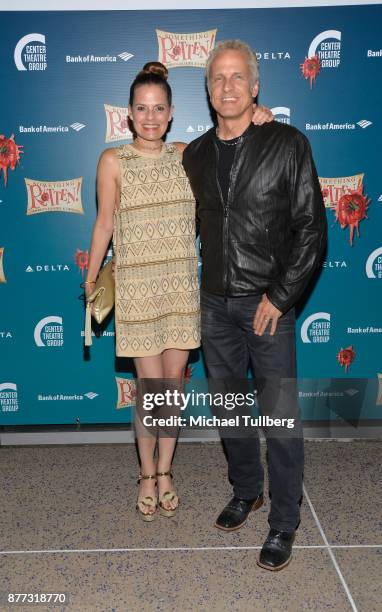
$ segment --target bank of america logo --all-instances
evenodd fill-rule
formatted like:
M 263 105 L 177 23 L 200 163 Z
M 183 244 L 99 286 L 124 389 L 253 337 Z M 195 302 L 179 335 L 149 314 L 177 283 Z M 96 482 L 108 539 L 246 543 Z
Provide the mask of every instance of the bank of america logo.
M 89 392 L 85 394 L 84 394 L 88 399 L 93 400 L 96 396 L 97 398 L 98 394 L 93 392 Z
M 79 123 L 77 122 L 70 125 L 70 127 L 74 130 L 78 132 L 78 131 L 82 130 L 85 126 L 85 124 Z
M 358 125 L 362 128 L 364 129 L 372 125 L 372 122 L 364 119 L 365 120 L 361 120 L 356 124 Z
M 126 62 L 127 61 L 133 57 L 134 57 L 134 55 L 130 53 L 126 52 L 122 52 L 124 53 L 118 54 L 118 58 L 119 57 Z

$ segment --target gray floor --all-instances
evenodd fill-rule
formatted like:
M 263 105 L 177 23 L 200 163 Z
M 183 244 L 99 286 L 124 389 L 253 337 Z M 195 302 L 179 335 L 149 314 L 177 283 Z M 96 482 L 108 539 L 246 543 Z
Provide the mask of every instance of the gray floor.
M 267 532 L 268 501 L 262 509 L 252 515 L 239 532 L 225 533 L 212 527 L 217 513 L 230 497 L 230 488 L 226 479 L 226 462 L 219 443 L 185 443 L 178 445 L 173 471 L 181 505 L 176 517 L 169 519 L 158 516 L 151 524 L 143 523 L 135 513 L 137 463 L 134 445 L 27 447 L 0 447 L 1 478 L 0 509 L 0 589 L 2 596 L 0 610 L 58 610 L 64 608 L 34 605 L 7 607 L 3 593 L 66 593 L 70 598 L 65 610 L 92 611 L 243 611 L 356 610 L 368 612 L 381 610 L 382 594 L 381 586 L 382 554 L 380 475 L 382 443 L 374 441 L 306 442 L 305 497 L 302 509 L 302 522 L 297 534 L 292 563 L 283 571 L 275 574 L 259 568 L 254 562 Z

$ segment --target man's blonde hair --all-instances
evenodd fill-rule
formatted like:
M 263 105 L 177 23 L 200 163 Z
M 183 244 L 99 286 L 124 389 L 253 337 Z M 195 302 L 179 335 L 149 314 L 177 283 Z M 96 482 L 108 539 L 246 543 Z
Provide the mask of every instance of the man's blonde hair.
M 250 85 L 252 89 L 259 80 L 259 66 L 255 52 L 249 47 L 249 45 L 237 39 L 231 39 L 229 40 L 219 42 L 209 54 L 206 64 L 206 75 L 208 91 L 210 92 L 210 83 L 211 67 L 213 62 L 220 53 L 229 50 L 241 51 L 247 58 L 251 77 L 250 78 Z

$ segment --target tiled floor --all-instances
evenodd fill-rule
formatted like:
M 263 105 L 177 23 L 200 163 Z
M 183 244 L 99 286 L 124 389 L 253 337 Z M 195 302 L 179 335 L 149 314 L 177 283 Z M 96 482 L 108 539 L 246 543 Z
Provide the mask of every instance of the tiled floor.
M 230 497 L 230 488 L 226 479 L 226 462 L 219 443 L 179 443 L 173 470 L 181 504 L 178 514 L 173 520 L 158 516 L 151 524 L 143 523 L 135 513 L 137 463 L 134 445 L 31 447 L 1 447 L 0 538 L 0 610 L 39 610 L 144 612 L 149 611 L 277 611 L 323 610 L 372 612 L 381 610 L 382 592 L 381 586 L 382 552 L 380 474 L 382 443 L 374 441 L 344 442 L 306 442 L 305 495 L 302 510 L 302 521 L 296 539 L 293 562 L 284 570 L 276 574 L 260 569 L 255 560 L 268 529 L 267 518 L 269 503 L 251 516 L 240 531 L 232 533 L 219 532 L 213 526 L 216 515 Z M 6 607 L 4 592 L 41 593 L 68 593 L 70 603 L 65 607 L 36 606 Z

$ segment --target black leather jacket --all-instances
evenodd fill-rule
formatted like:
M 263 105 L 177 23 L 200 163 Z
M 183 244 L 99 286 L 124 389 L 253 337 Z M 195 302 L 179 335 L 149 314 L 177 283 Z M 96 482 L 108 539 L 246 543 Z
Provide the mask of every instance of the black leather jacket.
M 326 243 L 326 213 L 309 143 L 303 134 L 293 127 L 273 121 L 260 126 L 250 125 L 238 141 L 232 167 L 227 203 L 223 202 L 217 172 L 218 147 L 214 128 L 189 144 L 184 151 L 183 163 L 196 199 L 202 249 L 202 288 L 214 294 L 232 296 L 241 296 L 264 293 L 279 310 L 285 312 L 294 305 L 306 286 L 314 270 L 318 265 Z

